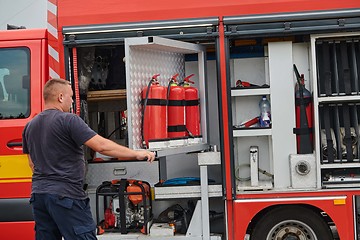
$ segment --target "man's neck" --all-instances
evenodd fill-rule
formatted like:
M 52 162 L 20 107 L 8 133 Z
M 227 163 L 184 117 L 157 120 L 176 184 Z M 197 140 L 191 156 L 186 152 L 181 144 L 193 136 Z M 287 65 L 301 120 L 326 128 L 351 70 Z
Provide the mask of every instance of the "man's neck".
M 63 111 L 60 107 L 54 104 L 45 104 L 44 109 L 45 110 L 50 110 L 51 109 L 56 110 Z

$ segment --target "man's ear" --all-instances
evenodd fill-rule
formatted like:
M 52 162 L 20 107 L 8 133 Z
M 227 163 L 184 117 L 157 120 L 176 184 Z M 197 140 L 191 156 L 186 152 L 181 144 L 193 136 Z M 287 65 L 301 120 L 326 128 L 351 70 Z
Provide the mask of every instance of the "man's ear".
M 63 95 L 61 92 L 58 97 L 59 102 L 62 103 L 63 101 Z

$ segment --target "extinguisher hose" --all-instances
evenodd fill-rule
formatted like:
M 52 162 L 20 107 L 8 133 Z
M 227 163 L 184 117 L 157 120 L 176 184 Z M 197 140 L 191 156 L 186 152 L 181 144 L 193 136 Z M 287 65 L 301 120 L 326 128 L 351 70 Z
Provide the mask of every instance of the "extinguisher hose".
M 143 146 L 143 148 L 146 148 L 146 144 L 144 136 L 144 121 L 146 109 L 148 99 L 149 91 L 150 93 L 150 88 L 152 84 L 154 81 L 153 77 L 149 82 L 147 87 L 146 94 L 143 104 L 144 104 L 142 111 L 142 115 L 141 120 L 142 123 L 141 134 Z
M 166 104 L 168 107 L 169 103 L 169 98 L 170 94 L 171 84 L 175 82 L 172 80 L 170 80 L 168 85 L 167 88 L 167 104 Z

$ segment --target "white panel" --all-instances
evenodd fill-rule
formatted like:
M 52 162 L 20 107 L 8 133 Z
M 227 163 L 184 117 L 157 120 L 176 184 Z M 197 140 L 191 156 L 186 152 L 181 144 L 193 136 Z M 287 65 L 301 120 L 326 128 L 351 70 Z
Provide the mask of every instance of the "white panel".
M 316 167 L 315 158 L 314 154 L 294 154 L 290 155 L 290 164 L 291 180 L 291 184 L 292 188 L 304 189 L 315 188 L 316 188 Z
M 235 59 L 234 62 L 234 81 L 231 86 L 235 86 L 236 81 L 240 79 L 240 80 L 254 84 L 258 85 L 262 85 L 266 83 L 269 84 L 266 82 L 265 73 L 265 58 L 261 57 L 259 58 L 245 58 Z
M 295 125 L 295 109 L 293 71 L 293 53 L 292 42 L 272 42 L 268 44 L 269 52 L 269 68 L 271 92 L 271 103 L 272 125 L 272 140 L 273 150 L 274 184 L 274 188 L 286 188 L 290 186 L 289 160 L 289 155 L 296 153 L 296 139 L 293 133 L 293 129 Z
M 234 142 L 235 148 L 234 150 L 236 162 L 235 165 L 236 168 L 235 173 L 237 177 L 244 180 L 251 176 L 250 167 L 250 146 L 259 146 L 258 157 L 258 164 L 260 168 L 268 172 L 272 173 L 270 166 L 270 161 L 271 157 L 268 140 L 268 136 L 263 136 L 257 137 L 253 137 L 249 137 L 241 138 L 243 137 L 234 138 Z M 272 180 L 268 177 L 263 174 L 259 174 L 259 180 Z

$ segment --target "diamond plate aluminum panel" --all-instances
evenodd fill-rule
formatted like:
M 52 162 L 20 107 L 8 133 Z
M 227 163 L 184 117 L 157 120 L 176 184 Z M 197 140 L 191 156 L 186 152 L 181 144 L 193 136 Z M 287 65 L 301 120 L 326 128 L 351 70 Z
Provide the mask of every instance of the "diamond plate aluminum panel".
M 128 112 L 130 110 L 131 121 L 129 127 L 129 147 L 137 149 L 142 148 L 141 127 L 141 112 L 142 108 L 141 103 L 141 93 L 143 88 L 147 86 L 153 75 L 160 74 L 158 80 L 162 86 L 167 86 L 170 77 L 178 73 L 179 75 L 178 79 L 183 79 L 185 73 L 184 54 L 162 51 L 151 50 L 140 47 L 130 47 L 127 61 L 129 72 L 129 78 L 127 81 L 127 89 L 131 89 L 128 93 L 128 97 L 130 100 L 130 104 L 128 101 Z
M 146 181 L 153 185 L 159 181 L 158 162 L 156 161 L 150 163 L 142 161 L 136 162 L 116 162 L 98 163 L 88 164 L 86 178 L 86 183 L 88 184 L 88 188 L 95 188 L 100 185 L 104 181 L 110 181 L 116 179 L 120 179 L 124 178 L 129 179 L 134 179 Z

